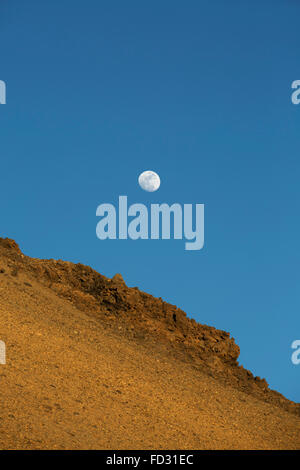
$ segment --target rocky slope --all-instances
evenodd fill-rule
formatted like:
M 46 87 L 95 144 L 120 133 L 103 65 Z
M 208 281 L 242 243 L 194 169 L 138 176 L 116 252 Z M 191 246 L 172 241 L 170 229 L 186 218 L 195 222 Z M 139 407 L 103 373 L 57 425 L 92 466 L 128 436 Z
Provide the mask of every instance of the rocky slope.
M 62 261 L 33 259 L 24 255 L 13 240 L 0 239 L 0 336 L 7 344 L 7 364 L 0 367 L 0 428 L 0 448 L 264 448 L 300 448 L 300 406 L 269 389 L 265 380 L 255 376 L 238 364 L 239 348 L 229 333 L 199 323 L 187 317 L 182 310 L 135 288 L 128 288 L 120 274 L 110 279 L 85 266 Z M 131 430 L 124 435 L 124 426 Z

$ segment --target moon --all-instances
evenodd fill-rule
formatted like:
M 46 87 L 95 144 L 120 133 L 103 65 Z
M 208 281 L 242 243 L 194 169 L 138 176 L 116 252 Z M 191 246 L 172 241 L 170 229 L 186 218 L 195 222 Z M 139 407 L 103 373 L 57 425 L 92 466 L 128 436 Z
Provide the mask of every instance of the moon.
M 160 178 L 158 174 L 153 171 L 149 170 L 143 172 L 139 175 L 138 182 L 139 184 L 142 189 L 149 192 L 153 192 L 159 189 L 160 185 Z

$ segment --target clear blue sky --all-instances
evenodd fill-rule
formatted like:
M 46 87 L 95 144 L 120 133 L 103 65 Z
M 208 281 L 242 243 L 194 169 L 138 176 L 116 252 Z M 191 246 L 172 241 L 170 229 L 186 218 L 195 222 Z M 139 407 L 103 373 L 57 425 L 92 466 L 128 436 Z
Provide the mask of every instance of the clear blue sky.
M 109 277 L 120 271 L 129 286 L 135 286 L 175 304 L 199 321 L 231 332 L 241 349 L 240 362 L 255 374 L 266 378 L 270 385 L 295 401 L 300 401 L 300 367 L 291 363 L 291 342 L 300 338 L 299 249 L 300 106 L 291 105 L 291 82 L 300 78 L 299 27 L 300 3 L 296 0 L 188 0 L 153 0 L 149 2 L 138 0 L 51 0 L 0 1 L 1 79 L 7 82 L 7 106 L 0 105 L 1 169 L 0 200 L 1 236 L 15 238 L 27 255 L 44 258 L 58 258 L 90 265 Z M 101 241 L 96 238 L 96 208 L 102 202 L 116 202 L 119 194 L 127 194 L 130 202 L 205 203 L 206 245 L 200 252 L 185 251 L 182 241 Z M 161 189 L 153 194 L 142 191 L 137 184 L 138 173 L 147 169 L 158 171 L 162 181 Z

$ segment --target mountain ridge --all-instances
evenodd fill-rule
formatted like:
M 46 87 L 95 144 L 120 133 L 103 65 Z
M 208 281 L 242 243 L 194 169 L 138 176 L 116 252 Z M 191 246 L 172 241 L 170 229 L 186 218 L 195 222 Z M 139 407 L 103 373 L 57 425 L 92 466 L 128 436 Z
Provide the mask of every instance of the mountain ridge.
M 300 404 L 294 403 L 284 397 L 278 392 L 270 390 L 265 379 L 254 375 L 238 363 L 240 349 L 228 332 L 206 325 L 201 324 L 192 319 L 188 318 L 186 313 L 179 308 L 147 293 L 140 291 L 137 287 L 131 288 L 126 285 L 122 275 L 118 273 L 111 279 L 80 263 L 75 264 L 67 261 L 57 260 L 43 260 L 29 257 L 23 254 L 15 240 L 0 238 L 0 253 L 9 257 L 15 262 L 11 267 L 14 275 L 23 270 L 52 289 L 60 296 L 69 300 L 78 308 L 84 311 L 88 310 L 102 316 L 102 320 L 118 320 L 118 328 L 122 324 L 128 331 L 132 338 L 134 330 L 138 330 L 138 337 L 150 335 L 157 336 L 162 340 L 181 346 L 182 351 L 188 354 L 196 365 L 202 365 L 203 369 L 213 373 L 220 378 L 230 377 L 233 386 L 239 386 L 246 392 L 253 393 L 259 398 L 275 403 L 287 410 L 300 415 Z
M 117 449 L 140 448 L 250 448 L 300 448 L 300 405 L 269 389 L 267 382 L 243 368 L 238 362 L 240 349 L 229 333 L 197 322 L 180 309 L 133 287 L 127 287 L 121 274 L 117 274 L 111 279 L 86 266 L 59 260 L 42 260 L 25 256 L 14 240 L 0 238 L 0 338 L 7 344 L 7 365 L 0 368 L 0 425 L 0 448 L 113 448 Z

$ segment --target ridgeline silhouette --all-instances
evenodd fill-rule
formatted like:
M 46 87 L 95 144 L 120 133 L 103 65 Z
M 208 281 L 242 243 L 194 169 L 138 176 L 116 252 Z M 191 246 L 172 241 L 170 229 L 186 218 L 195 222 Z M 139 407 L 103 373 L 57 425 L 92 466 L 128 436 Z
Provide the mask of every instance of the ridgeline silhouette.
M 110 448 L 114 449 L 137 448 L 300 448 L 300 405 L 292 402 L 269 388 L 265 379 L 256 377 L 238 363 L 239 348 L 229 333 L 197 322 L 180 309 L 138 289 L 127 287 L 121 273 L 109 279 L 87 266 L 59 260 L 41 260 L 25 256 L 14 240 L 0 238 L 0 339 L 5 341 L 7 350 L 7 364 L 0 367 L 0 417 L 4 432 L 0 437 L 0 448 Z

